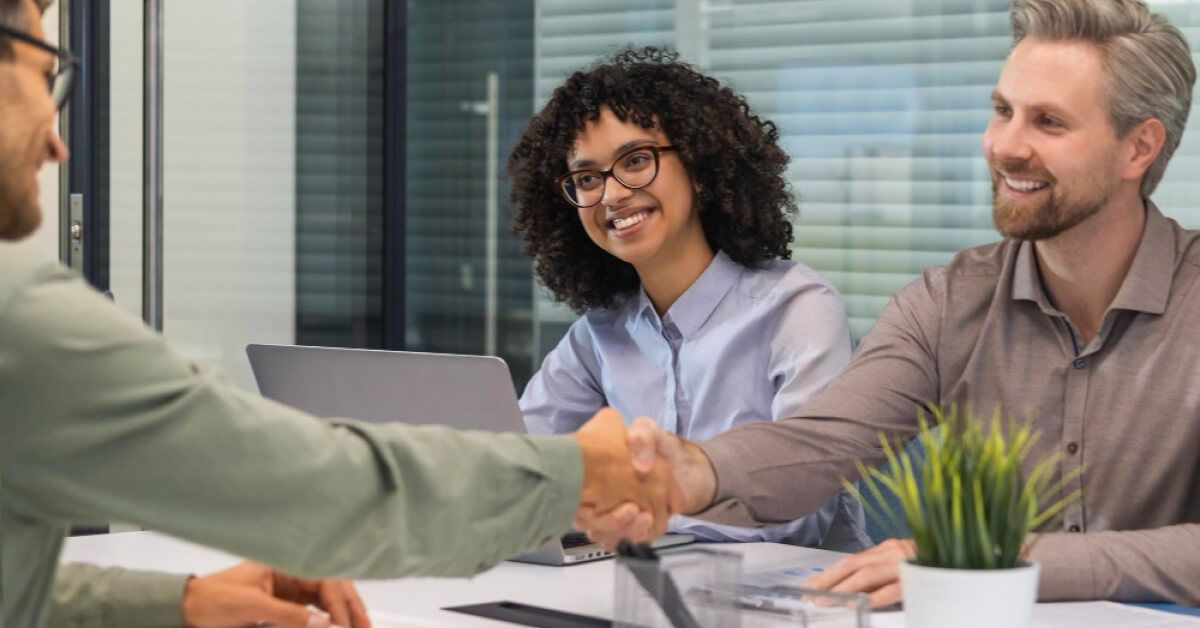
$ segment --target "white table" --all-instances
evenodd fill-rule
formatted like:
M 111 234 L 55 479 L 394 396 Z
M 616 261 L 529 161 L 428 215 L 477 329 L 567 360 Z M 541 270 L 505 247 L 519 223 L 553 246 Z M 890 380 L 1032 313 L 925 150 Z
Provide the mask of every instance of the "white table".
M 363 581 L 356 583 L 375 623 L 384 628 L 392 626 L 514 626 L 509 624 L 441 610 L 443 607 L 507 600 L 597 617 L 612 617 L 615 560 L 602 560 L 568 567 L 554 567 L 506 562 L 485 573 L 469 579 L 420 578 L 383 581 Z M 70 538 L 67 542 L 62 557 L 62 562 L 86 562 L 100 565 L 202 574 L 228 567 L 239 561 L 236 557 L 152 532 L 127 532 L 113 534 Z M 742 552 L 745 558 L 743 569 L 746 573 L 800 565 L 826 566 L 837 560 L 842 554 L 822 550 L 775 544 L 722 544 L 721 549 Z
M 605 560 L 568 567 L 552 567 L 505 562 L 488 572 L 469 579 L 438 579 L 426 578 L 385 581 L 362 581 L 357 584 L 377 626 L 384 628 L 399 626 L 422 628 L 450 626 L 515 626 L 510 624 L 440 610 L 444 607 L 507 600 L 597 617 L 612 617 L 614 560 Z M 151 532 L 129 532 L 68 539 L 61 561 L 200 574 L 227 568 L 240 560 L 233 556 Z M 1038 604 L 1034 614 L 1034 628 L 1069 626 L 1104 628 L 1112 626 L 1137 626 L 1141 628 L 1197 628 L 1199 619 L 1106 602 L 1075 604 Z M 722 544 L 720 549 L 742 552 L 746 573 L 803 565 L 828 566 L 842 555 L 834 552 L 785 545 L 765 544 Z M 872 622 L 876 628 L 904 627 L 903 612 L 873 613 Z

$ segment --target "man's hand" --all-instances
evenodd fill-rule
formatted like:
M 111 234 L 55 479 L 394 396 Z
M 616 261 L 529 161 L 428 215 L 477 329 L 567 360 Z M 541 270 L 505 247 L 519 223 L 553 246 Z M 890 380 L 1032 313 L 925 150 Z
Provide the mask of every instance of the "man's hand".
M 673 471 L 677 489 L 683 492 L 678 496 L 679 506 L 671 512 L 695 513 L 706 508 L 713 500 L 716 484 L 715 474 L 707 457 L 698 446 L 661 430 L 652 419 L 641 417 L 636 420 L 628 431 L 628 446 L 634 468 L 640 473 L 652 473 L 665 463 Z M 647 541 L 665 530 L 665 521 L 660 527 L 651 515 L 630 502 L 606 512 L 600 507 L 581 507 L 574 524 L 576 528 L 587 532 L 590 538 L 611 550 L 623 539 Z
M 803 587 L 838 592 L 869 593 L 871 608 L 879 608 L 893 605 L 901 601 L 901 587 L 899 579 L 899 563 L 915 556 L 915 547 L 912 541 L 907 539 L 889 539 L 871 549 L 843 558 L 825 571 L 810 578 L 804 583 Z
M 253 625 L 267 623 L 284 628 L 327 628 L 333 625 L 348 628 L 371 628 L 365 608 L 354 587 L 349 581 L 331 580 L 305 580 L 292 577 L 260 564 L 244 562 L 227 570 L 188 580 L 182 604 L 182 612 L 185 625 L 196 628 Z M 310 604 L 323 609 L 325 613 L 315 612 L 307 608 Z
M 669 517 L 684 507 L 682 492 L 667 462 L 652 455 L 635 469 L 624 422 L 619 412 L 605 407 L 573 435 L 582 447 L 584 462 L 584 478 L 577 524 L 582 513 L 608 513 L 631 526 L 635 524 L 642 533 L 627 537 L 635 541 L 647 540 L 665 532 Z

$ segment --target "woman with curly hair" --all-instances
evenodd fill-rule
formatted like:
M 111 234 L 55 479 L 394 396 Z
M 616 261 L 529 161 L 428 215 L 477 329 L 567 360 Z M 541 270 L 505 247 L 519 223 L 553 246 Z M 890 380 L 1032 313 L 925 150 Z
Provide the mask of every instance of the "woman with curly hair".
M 622 51 L 603 63 L 571 75 L 529 125 L 509 158 L 516 231 L 522 234 L 540 280 L 581 315 L 531 380 L 520 401 L 530 433 L 571 432 L 606 404 L 629 416 L 650 415 L 665 429 L 692 439 L 704 439 L 749 421 L 787 419 L 807 399 L 826 385 L 851 356 L 851 340 L 844 309 L 835 290 L 813 270 L 789 259 L 794 203 L 783 177 L 788 160 L 773 124 L 753 114 L 744 98 L 678 60 L 676 54 L 651 48 Z M 843 493 L 808 518 L 762 530 L 721 526 L 683 517 L 672 527 L 711 541 L 779 541 L 851 550 L 865 545 L 861 507 Z

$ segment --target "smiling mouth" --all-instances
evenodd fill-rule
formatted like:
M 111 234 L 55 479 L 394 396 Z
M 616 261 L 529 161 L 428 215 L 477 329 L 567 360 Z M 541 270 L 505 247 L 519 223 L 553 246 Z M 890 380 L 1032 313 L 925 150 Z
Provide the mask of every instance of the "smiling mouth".
M 1001 177 L 1009 188 L 1018 192 L 1035 192 L 1046 188 L 1050 184 L 1046 181 L 1022 179 L 1016 179 L 1002 174 Z
M 607 222 L 609 229 L 620 231 L 634 226 L 644 221 L 652 210 L 647 209 L 628 215 L 608 220 Z

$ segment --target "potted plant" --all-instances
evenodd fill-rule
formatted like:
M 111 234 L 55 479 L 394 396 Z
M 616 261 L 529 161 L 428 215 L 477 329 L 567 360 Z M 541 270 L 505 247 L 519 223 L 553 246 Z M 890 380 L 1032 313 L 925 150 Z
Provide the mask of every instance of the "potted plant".
M 1032 430 L 1028 422 L 1004 421 L 998 407 L 988 423 L 953 405 L 949 411 L 932 407 L 933 425 L 921 413 L 918 440 L 925 454 L 917 457 L 881 436 L 886 462 L 869 470 L 860 462 L 861 486 L 846 485 L 864 504 L 870 517 L 906 520 L 915 545 L 916 557 L 900 565 L 902 596 L 908 625 L 928 628 L 973 626 L 1014 628 L 1028 626 L 1036 599 L 1039 565 L 1023 559 L 1036 541 L 1034 533 L 1058 522 L 1064 508 L 1080 497 L 1078 491 L 1058 497 L 1080 470 L 1056 478 L 1060 454 L 1031 461 L 1030 453 L 1041 433 Z M 897 496 L 900 514 L 883 495 L 885 490 Z

